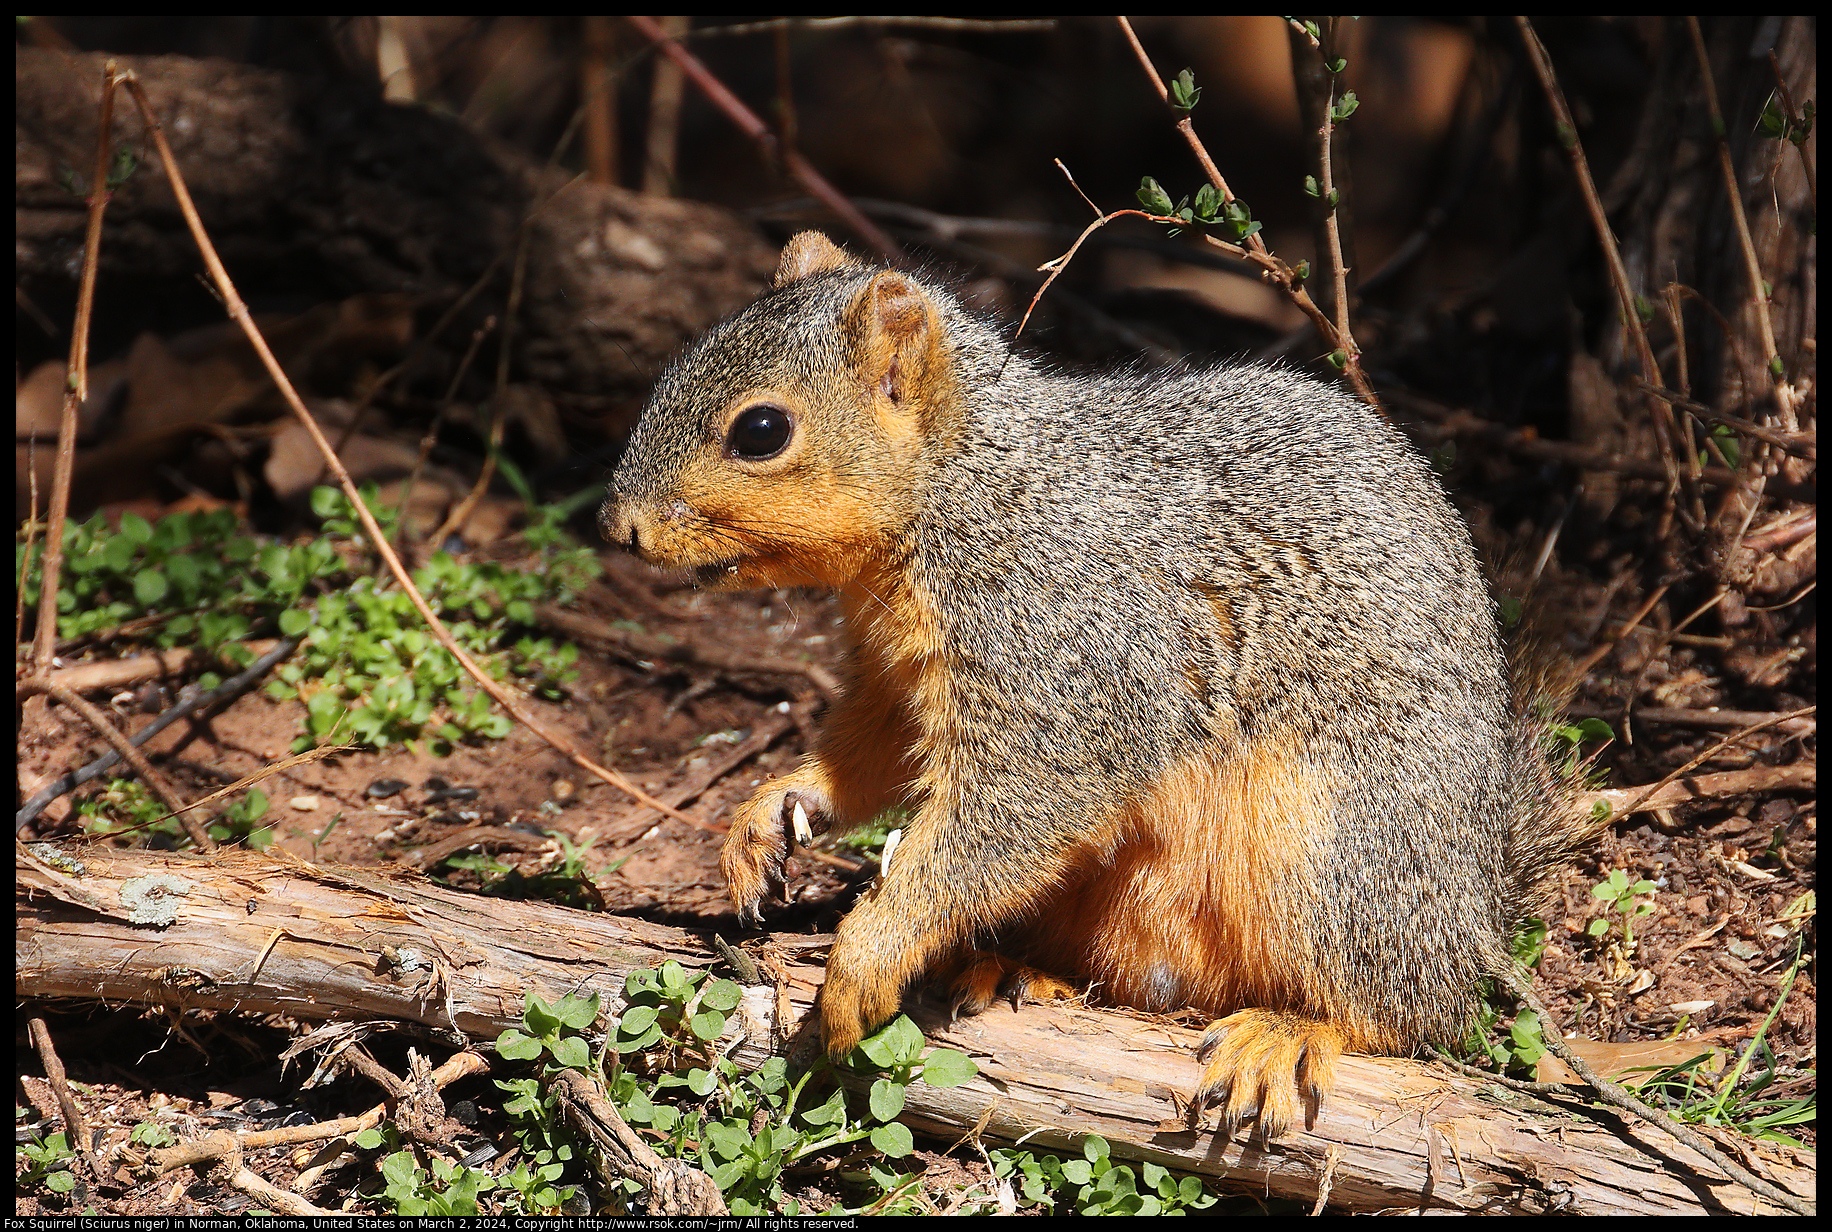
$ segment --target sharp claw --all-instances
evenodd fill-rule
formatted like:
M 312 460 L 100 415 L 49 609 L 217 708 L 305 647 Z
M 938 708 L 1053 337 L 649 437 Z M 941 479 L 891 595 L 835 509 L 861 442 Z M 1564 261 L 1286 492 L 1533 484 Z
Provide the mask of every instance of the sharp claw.
M 800 800 L 796 799 L 793 806 L 792 821 L 792 831 L 795 842 L 805 847 L 813 843 L 814 835 L 807 811 Z
M 1199 1044 L 1196 1056 L 1197 1064 L 1204 1064 L 1225 1037 L 1226 1032 L 1218 1022 L 1207 1030 Z

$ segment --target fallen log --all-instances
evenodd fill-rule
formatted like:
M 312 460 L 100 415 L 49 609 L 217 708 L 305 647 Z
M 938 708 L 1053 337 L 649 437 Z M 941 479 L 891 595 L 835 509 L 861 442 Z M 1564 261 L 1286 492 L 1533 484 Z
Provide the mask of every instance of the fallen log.
M 1107 1138 L 1116 1157 L 1148 1160 L 1267 1194 L 1359 1210 L 1427 1209 L 1610 1214 L 1752 1213 L 1771 1209 L 1664 1134 L 1571 1098 L 1554 1104 L 1420 1062 L 1346 1057 L 1315 1125 L 1269 1144 L 1188 1129 L 1181 1112 L 1194 1079 L 1194 1030 L 1124 1011 L 1041 1005 L 945 1024 L 935 1008 L 913 1003 L 911 1012 L 933 1041 L 969 1053 L 981 1075 L 958 1088 L 910 1087 L 902 1119 L 914 1128 L 950 1139 L 970 1133 L 1039 1150 L 1076 1152 L 1088 1133 Z M 411 874 L 369 868 L 323 867 L 281 856 L 225 852 L 211 858 L 144 851 L 16 845 L 17 998 L 73 998 L 288 1016 L 303 1020 L 395 1017 L 488 1041 L 519 1020 L 526 991 L 548 999 L 597 991 L 614 1014 L 629 970 L 673 959 L 694 968 L 719 962 L 708 937 L 651 922 L 460 893 Z M 813 1001 L 821 976 L 808 938 L 778 938 L 782 988 L 752 987 L 731 1023 L 733 1060 L 752 1068 L 779 1051 Z M 1738 1140 L 1739 1154 L 1788 1192 L 1810 1196 L 1816 1188 L 1811 1156 L 1767 1143 Z

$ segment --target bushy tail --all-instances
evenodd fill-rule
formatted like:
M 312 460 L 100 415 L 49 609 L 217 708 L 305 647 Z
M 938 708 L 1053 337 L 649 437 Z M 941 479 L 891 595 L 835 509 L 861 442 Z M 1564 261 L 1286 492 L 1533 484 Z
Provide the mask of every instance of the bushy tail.
M 1529 636 L 1518 639 L 1511 648 L 1510 671 L 1516 727 L 1514 781 L 1517 795 L 1504 860 L 1506 900 L 1515 919 L 1544 914 L 1551 899 L 1555 873 L 1601 833 L 1608 823 L 1608 815 L 1595 816 L 1584 801 L 1590 787 L 1586 766 L 1571 740 L 1560 734 L 1563 714 L 1575 689 L 1575 678 L 1546 648 Z

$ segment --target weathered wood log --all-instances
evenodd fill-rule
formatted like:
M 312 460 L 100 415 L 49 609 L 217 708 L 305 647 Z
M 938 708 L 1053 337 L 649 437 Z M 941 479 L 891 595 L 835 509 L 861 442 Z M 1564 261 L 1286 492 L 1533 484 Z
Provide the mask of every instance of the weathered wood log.
M 673 959 L 698 968 L 717 962 L 708 940 L 692 932 L 637 920 L 463 894 L 411 875 L 238 853 L 209 858 L 149 852 L 69 848 L 63 857 L 16 847 L 16 994 L 20 999 L 69 997 L 321 1019 L 398 1017 L 488 1040 L 518 1021 L 526 991 L 548 998 L 597 991 L 615 1013 L 627 971 Z M 911 1011 L 933 1040 L 971 1054 L 981 1076 L 956 1088 L 911 1087 L 903 1118 L 915 1128 L 954 1138 L 979 1125 L 987 1138 L 1073 1152 L 1086 1134 L 1101 1134 L 1118 1155 L 1223 1179 L 1263 1192 L 1363 1210 L 1419 1209 L 1654 1214 L 1752 1212 L 1767 1207 L 1664 1135 L 1573 1099 L 1556 1106 L 1420 1062 L 1347 1057 L 1314 1126 L 1266 1145 L 1189 1130 L 1180 1114 L 1194 1079 L 1194 1031 L 1123 1011 L 1040 1006 L 994 1011 L 950 1026 L 918 1003 Z M 779 1002 L 796 1021 L 808 1012 L 821 979 L 819 967 L 793 956 L 813 947 L 797 938 L 784 954 L 784 989 L 752 988 L 733 1022 L 735 1061 L 753 1067 L 778 1050 L 793 1024 L 779 1022 Z M 1741 1151 L 1786 1191 L 1810 1196 L 1816 1184 L 1810 1159 L 1799 1153 L 1745 1140 Z

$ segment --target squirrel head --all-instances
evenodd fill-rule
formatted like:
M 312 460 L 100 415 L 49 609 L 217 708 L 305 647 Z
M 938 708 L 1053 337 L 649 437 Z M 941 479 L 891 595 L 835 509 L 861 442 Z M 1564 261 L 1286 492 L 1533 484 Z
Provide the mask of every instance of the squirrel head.
M 655 565 L 689 568 L 704 586 L 819 586 L 839 588 L 893 559 L 903 533 L 919 510 L 927 471 L 948 450 L 959 415 L 957 383 L 948 345 L 948 316 L 960 310 L 943 294 L 898 271 L 875 268 L 849 256 L 818 232 L 803 232 L 786 245 L 775 279 L 757 301 L 712 328 L 663 374 L 633 431 L 599 518 L 604 535 Z

